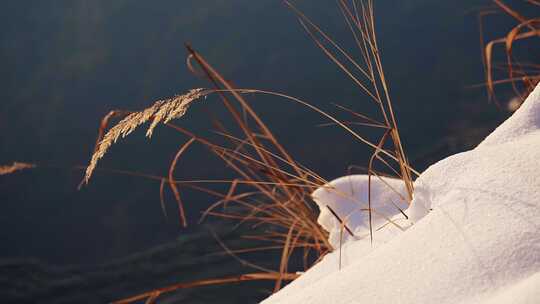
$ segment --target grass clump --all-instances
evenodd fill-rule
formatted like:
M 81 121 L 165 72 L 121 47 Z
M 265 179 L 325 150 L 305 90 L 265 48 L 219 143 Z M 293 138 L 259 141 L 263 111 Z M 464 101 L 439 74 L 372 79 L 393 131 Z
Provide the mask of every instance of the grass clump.
M 283 93 L 249 88 L 236 88 L 196 51 L 187 44 L 189 70 L 207 79 L 212 88 L 191 90 L 185 94 L 155 102 L 152 106 L 137 112 L 111 111 L 102 121 L 96 146 L 83 181 L 87 184 L 98 162 L 105 154 L 111 145 L 146 122 L 151 123 L 146 134 L 150 138 L 155 127 L 160 123 L 186 136 L 188 140 L 182 144 L 171 163 L 167 176 L 145 176 L 159 181 L 162 205 L 164 187 L 169 186 L 173 192 L 178 205 L 182 225 L 187 226 L 180 188 L 190 188 L 209 194 L 218 200 L 203 213 L 201 220 L 209 216 L 234 220 L 252 227 L 264 227 L 263 232 L 243 236 L 247 239 L 271 243 L 269 246 L 230 251 L 223 243 L 223 249 L 248 266 L 258 269 L 259 273 L 204 281 L 183 283 L 148 292 L 118 302 L 125 303 L 146 299 L 151 302 L 164 293 L 182 288 L 250 280 L 275 280 L 274 292 L 281 288 L 284 281 L 296 278 L 296 274 L 290 272 L 289 262 L 294 253 L 303 257 L 305 270 L 333 249 L 328 241 L 328 233 L 317 222 L 318 210 L 310 195 L 317 188 L 328 185 L 328 181 L 315 172 L 296 161 L 278 140 L 247 100 L 248 95 L 270 95 L 278 99 L 300 104 L 330 120 L 330 124 L 339 126 L 356 140 L 370 148 L 372 152 L 367 168 L 370 189 L 372 175 L 379 178 L 381 174 L 374 167 L 380 165 L 403 181 L 407 194 L 406 201 L 411 202 L 413 195 L 413 174 L 419 174 L 411 168 L 402 145 L 388 85 L 384 73 L 375 30 L 374 5 L 373 0 L 337 0 L 337 6 L 361 54 L 360 59 L 356 60 L 335 41 L 290 2 L 283 1 L 295 15 L 306 33 L 333 63 L 351 79 L 353 84 L 363 91 L 367 102 L 362 101 L 362 107 L 375 107 L 378 117 L 371 117 L 341 106 L 339 108 L 353 114 L 357 121 L 344 122 L 306 101 Z M 184 116 L 190 104 L 209 95 L 218 96 L 240 133 L 236 134 L 226 128 L 222 122 L 216 119 L 212 121 L 217 133 L 227 144 L 220 144 L 194 133 L 179 125 L 175 124 L 173 120 Z M 179 160 L 192 144 L 200 144 L 222 160 L 223 164 L 237 175 L 233 180 L 178 180 L 173 176 Z M 265 248 L 280 249 L 280 263 L 275 270 L 259 267 L 238 257 L 234 252 L 247 252 L 261 250 Z M 371 128 L 379 134 L 378 140 L 372 142 L 353 129 L 353 125 Z M 370 239 L 373 240 L 371 193 L 369 189 L 368 202 L 358 202 L 369 215 Z M 205 186 L 214 183 L 229 184 L 228 192 L 222 193 Z M 349 233 L 353 233 L 346 225 L 347 214 L 331 212 Z M 109 120 L 114 117 L 124 118 L 105 133 Z M 233 203 L 236 208 L 226 208 Z

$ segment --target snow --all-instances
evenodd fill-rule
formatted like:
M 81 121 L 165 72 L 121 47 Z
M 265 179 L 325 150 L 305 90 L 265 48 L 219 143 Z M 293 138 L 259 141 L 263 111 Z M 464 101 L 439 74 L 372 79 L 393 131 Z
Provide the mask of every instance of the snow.
M 516 112 L 473 150 L 451 156 L 431 166 L 416 179 L 413 202 L 404 212 L 408 219 L 398 209 L 406 206 L 398 193 L 403 194 L 404 188 L 398 180 L 372 178 L 372 207 L 376 210 L 373 220 L 373 245 L 370 241 L 367 213 L 367 177 L 359 175 L 342 177 L 315 191 L 313 197 L 321 209 L 320 224 L 330 232 L 330 241 L 336 250 L 282 290 L 265 300 L 264 304 L 283 303 L 434 303 L 491 304 L 514 303 L 519 304 L 540 303 L 540 84 Z M 354 233 L 354 238 L 345 231 L 326 206 L 330 206 Z
M 369 219 L 367 202 L 368 198 L 368 175 L 351 175 L 336 179 L 327 187 L 322 187 L 313 192 L 312 196 L 317 203 L 321 211 L 318 220 L 319 224 L 326 230 L 330 232 L 329 239 L 331 245 L 336 248 L 350 239 L 364 238 L 369 235 Z M 372 215 L 372 224 L 375 229 L 386 224 L 393 225 L 387 219 L 396 217 L 395 223 L 399 226 L 400 219 L 406 219 L 399 211 L 407 208 L 405 187 L 401 180 L 383 177 L 379 178 L 372 176 L 371 181 L 371 187 Z M 333 216 L 328 206 L 336 213 L 353 233 L 355 237 L 351 236 L 342 226 L 337 218 Z M 397 191 L 391 191 L 389 187 Z

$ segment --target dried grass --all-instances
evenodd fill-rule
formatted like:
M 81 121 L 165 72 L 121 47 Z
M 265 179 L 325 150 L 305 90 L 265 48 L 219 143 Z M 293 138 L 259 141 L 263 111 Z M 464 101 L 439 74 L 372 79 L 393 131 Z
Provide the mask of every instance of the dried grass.
M 330 120 L 327 125 L 339 126 L 373 151 L 366 169 L 369 178 L 368 202 L 358 202 L 369 215 L 370 237 L 373 241 L 372 214 L 378 213 L 371 205 L 371 176 L 381 179 L 384 174 L 374 169 L 377 162 L 403 181 L 408 194 L 402 199 L 411 202 L 413 194 L 413 175 L 418 174 L 410 165 L 403 148 L 383 67 L 375 29 L 373 0 L 337 0 L 338 7 L 361 54 L 359 62 L 289 1 L 283 1 L 296 15 L 302 27 L 317 46 L 364 93 L 368 102 L 362 102 L 362 107 L 375 106 L 380 117 L 377 119 L 338 105 L 340 109 L 353 115 L 353 120 L 340 120 L 308 102 L 282 93 L 255 89 L 237 89 L 229 82 L 197 52 L 188 45 L 188 67 L 193 72 L 208 79 L 213 89 L 193 89 L 184 94 L 158 101 L 149 107 L 137 112 L 111 111 L 101 121 L 95 149 L 86 170 L 83 182 L 88 183 L 99 161 L 119 138 L 126 136 L 145 123 L 150 123 L 145 135 L 150 139 L 156 126 L 161 123 L 187 136 L 188 140 L 182 144 L 171 162 L 167 176 L 156 176 L 118 170 L 108 171 L 144 177 L 159 181 L 161 205 L 165 214 L 165 187 L 170 188 L 177 203 L 182 227 L 187 225 L 179 187 L 190 188 L 207 194 L 218 199 L 202 215 L 201 220 L 209 216 L 232 219 L 255 228 L 265 226 L 266 230 L 242 238 L 271 244 L 264 246 L 231 250 L 218 240 L 225 252 L 247 266 L 263 272 L 182 283 L 150 291 L 114 303 L 130 303 L 142 300 L 152 304 L 162 294 L 183 288 L 257 280 L 275 280 L 274 293 L 280 289 L 284 281 L 295 279 L 299 275 L 289 272 L 289 261 L 294 252 L 302 251 L 305 270 L 318 261 L 327 253 L 335 249 L 328 242 L 328 234 L 317 222 L 317 208 L 309 195 L 317 188 L 327 185 L 327 181 L 315 172 L 296 161 L 281 144 L 245 98 L 245 94 L 264 94 L 300 104 Z M 486 84 L 490 98 L 494 98 L 496 85 L 510 83 L 517 95 L 523 97 L 540 79 L 540 65 L 520 63 L 513 57 L 514 42 L 540 37 L 540 18 L 527 18 L 500 0 L 493 0 L 498 9 L 516 20 L 517 25 L 503 37 L 485 43 L 481 34 L 482 53 L 486 74 Z M 184 116 L 192 103 L 211 94 L 218 95 L 240 131 L 240 135 L 234 135 L 218 120 L 212 121 L 227 144 L 217 144 L 171 122 Z M 234 179 L 176 180 L 173 173 L 180 159 L 190 146 L 195 143 L 203 145 L 239 176 Z M 281 249 L 281 260 L 276 270 L 264 268 L 238 257 L 240 253 Z M 0 167 L 0 175 L 7 175 L 22 170 L 34 168 L 34 164 L 15 162 L 11 165 Z M 368 140 L 353 129 L 354 126 L 369 127 L 380 132 L 380 137 L 374 142 Z M 492 62 L 494 45 L 505 45 L 506 62 L 502 67 Z M 328 208 L 342 226 L 342 233 L 355 234 L 346 224 L 349 214 L 339 214 Z M 223 183 L 231 185 L 225 194 L 204 186 L 211 183 Z M 494 79 L 494 70 L 502 68 L 509 73 L 506 79 Z M 106 132 L 111 119 L 124 117 Z M 525 0 L 531 5 L 540 6 L 537 1 Z M 482 12 L 481 18 L 495 11 Z M 398 225 L 387 218 L 388 224 Z M 524 84 L 524 89 L 519 88 L 518 83 Z M 226 207 L 235 204 L 235 209 Z M 391 191 L 398 192 L 388 185 Z
M 492 0 L 496 6 L 496 10 L 483 11 L 479 16 L 480 22 L 480 43 L 483 50 L 482 54 L 482 58 L 484 66 L 488 98 L 500 106 L 500 103 L 497 98 L 495 92 L 495 86 L 506 84 L 510 84 L 515 95 L 522 101 L 526 98 L 540 80 L 540 65 L 536 64 L 528 64 L 515 58 L 513 50 L 516 42 L 521 41 L 530 41 L 535 38 L 540 38 L 540 17 L 526 17 L 520 12 L 516 10 L 506 3 L 500 0 Z M 483 17 L 500 12 L 501 12 L 515 20 L 517 24 L 502 37 L 490 41 L 486 44 L 484 43 L 483 22 Z M 504 45 L 506 61 L 502 66 L 493 62 L 493 52 L 495 45 Z M 495 70 L 504 70 L 507 74 L 505 78 L 499 79 L 495 79 Z M 531 6 L 540 7 L 539 1 L 523 0 Z
M 0 175 L 7 175 L 12 174 L 18 171 L 35 168 L 36 166 L 35 164 L 20 162 L 13 162 L 13 164 L 0 166 Z
M 414 190 L 413 179 L 413 174 L 418 174 L 410 166 L 401 142 L 399 131 L 393 109 L 393 105 L 383 68 L 376 36 L 374 12 L 374 4 L 372 0 L 349 1 L 343 0 L 337 0 L 338 5 L 343 17 L 349 28 L 356 44 L 362 55 L 362 63 L 357 62 L 319 27 L 288 1 L 284 2 L 296 13 L 301 25 L 316 44 L 338 68 L 342 70 L 375 104 L 379 111 L 382 121 L 363 115 L 356 115 L 364 119 L 360 123 L 367 124 L 384 131 L 379 140 L 375 143 L 367 142 L 361 138 L 355 137 L 374 149 L 368 165 L 368 204 L 370 235 L 371 241 L 373 238 L 371 195 L 371 177 L 379 175 L 374 169 L 376 161 L 385 166 L 404 182 L 407 195 L 406 201 L 411 202 Z M 342 123 L 338 123 L 342 128 L 350 129 Z M 344 57 L 345 61 L 340 61 L 339 56 Z M 393 164 L 386 160 L 386 156 Z
M 221 243 L 225 251 L 245 265 L 264 272 L 259 274 L 221 279 L 197 281 L 156 290 L 116 302 L 127 303 L 143 299 L 152 302 L 163 293 L 180 288 L 235 282 L 247 279 L 275 279 L 274 292 L 282 288 L 282 282 L 297 277 L 288 273 L 290 257 L 296 252 L 301 252 L 306 270 L 334 248 L 328 243 L 328 234 L 317 222 L 318 210 L 310 195 L 316 188 L 327 185 L 327 181 L 312 170 L 298 163 L 281 144 L 246 99 L 245 95 L 264 94 L 302 105 L 326 118 L 352 135 L 355 139 L 371 148 L 373 152 L 368 164 L 368 175 L 380 178 L 380 173 L 374 169 L 376 161 L 385 166 L 404 182 L 407 195 L 404 199 L 410 202 L 413 192 L 413 174 L 419 174 L 411 168 L 403 149 L 381 60 L 374 27 L 373 0 L 350 1 L 338 0 L 338 6 L 362 55 L 360 64 L 306 16 L 286 0 L 286 5 L 295 13 L 302 26 L 316 44 L 365 94 L 372 101 L 362 106 L 376 106 L 382 119 L 376 119 L 343 107 L 339 108 L 354 115 L 354 120 L 344 122 L 306 101 L 278 92 L 253 89 L 237 89 L 229 82 L 195 50 L 188 45 L 188 67 L 194 74 L 207 78 L 214 87 L 210 89 L 197 89 L 171 100 L 161 101 L 142 111 L 130 114 L 100 138 L 85 175 L 85 182 L 89 179 L 98 161 L 118 138 L 130 134 L 135 128 L 148 121 L 152 121 L 146 135 L 150 137 L 155 126 L 161 122 L 188 137 L 188 141 L 182 145 L 171 163 L 167 177 L 150 177 L 160 182 L 160 202 L 164 204 L 164 186 L 169 185 L 177 201 L 183 226 L 185 221 L 179 187 L 195 189 L 218 199 L 205 211 L 202 217 L 212 216 L 234 220 L 254 228 L 263 226 L 267 228 L 242 238 L 271 244 L 253 248 L 230 250 Z M 217 144 L 186 129 L 172 123 L 172 119 L 183 116 L 192 101 L 211 94 L 218 95 L 240 132 L 237 136 L 226 130 L 222 122 L 214 118 L 213 124 L 227 144 Z M 222 160 L 225 165 L 237 174 L 237 178 L 230 180 L 175 180 L 173 174 L 179 159 L 192 143 L 201 144 Z M 281 260 L 276 270 L 265 269 L 238 257 L 235 253 L 248 252 L 281 248 Z M 372 143 L 353 129 L 354 125 L 366 126 L 382 132 L 380 139 Z M 225 194 L 203 186 L 209 183 L 226 183 L 231 186 Z M 359 202 L 362 210 L 370 213 L 370 236 L 372 240 L 371 213 L 378 214 L 371 206 L 371 194 L 367 202 Z M 349 234 L 354 235 L 353 231 L 345 224 L 349 214 L 337 214 L 334 210 L 330 210 Z M 235 208 L 226 208 L 234 203 Z
M 172 120 L 180 117 L 185 114 L 191 103 L 208 94 L 201 88 L 190 90 L 188 93 L 163 100 L 157 101 L 151 106 L 141 111 L 130 114 L 113 127 L 100 139 L 98 137 L 98 142 L 85 173 L 84 182 L 88 182 L 98 162 L 106 153 L 111 146 L 121 137 L 125 137 L 131 133 L 139 126 L 149 121 L 152 121 L 146 133 L 147 137 L 151 137 L 154 129 L 159 123 L 167 123 Z M 111 112 L 102 120 L 106 122 L 116 112 Z M 100 127 L 100 134 L 102 132 Z
M 178 290 L 211 285 L 219 285 L 250 281 L 271 280 L 275 280 L 279 277 L 283 280 L 288 280 L 288 281 L 296 279 L 299 275 L 292 273 L 283 274 L 277 273 L 251 273 L 221 278 L 200 280 L 189 282 L 176 284 L 147 292 L 135 296 L 112 302 L 114 304 L 126 304 L 146 300 L 146 304 L 155 303 L 156 299 L 163 294 Z

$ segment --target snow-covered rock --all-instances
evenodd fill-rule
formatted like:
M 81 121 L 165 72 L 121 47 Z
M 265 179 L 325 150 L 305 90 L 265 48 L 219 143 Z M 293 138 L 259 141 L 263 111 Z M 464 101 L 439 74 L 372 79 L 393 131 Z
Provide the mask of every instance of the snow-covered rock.
M 389 179 L 384 181 L 372 178 L 372 205 L 379 215 L 373 217 L 374 233 L 373 245 L 366 234 L 368 221 L 366 212 L 367 204 L 367 176 L 343 177 L 314 192 L 314 198 L 321 208 L 320 224 L 330 232 L 330 239 L 336 250 L 284 289 L 265 300 L 264 304 L 281 303 L 416 303 L 480 303 L 493 304 L 510 303 L 525 304 L 540 303 L 540 86 L 537 86 L 521 107 L 506 121 L 473 150 L 451 156 L 429 167 L 416 181 L 413 201 L 405 213 L 408 219 L 395 206 L 403 206 L 396 191 L 390 190 L 387 183 L 402 193 L 403 188 L 398 181 Z M 354 238 L 342 232 L 342 227 L 328 210 L 327 205 L 345 219 L 348 226 L 355 234 Z

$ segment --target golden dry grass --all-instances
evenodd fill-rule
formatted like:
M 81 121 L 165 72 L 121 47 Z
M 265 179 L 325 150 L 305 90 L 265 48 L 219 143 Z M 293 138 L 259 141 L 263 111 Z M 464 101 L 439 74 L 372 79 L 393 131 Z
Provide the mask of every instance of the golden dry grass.
M 23 170 L 35 168 L 36 166 L 35 164 L 20 162 L 14 162 L 10 165 L 4 165 L 0 166 L 0 175 L 8 175 Z
M 203 192 L 218 199 L 203 214 L 201 220 L 209 216 L 231 219 L 252 227 L 265 227 L 265 231 L 242 236 L 246 239 L 269 243 L 269 245 L 244 249 L 229 249 L 222 243 L 223 249 L 247 266 L 257 269 L 260 273 L 237 277 L 179 284 L 168 288 L 151 291 L 138 296 L 122 300 L 117 303 L 128 303 L 143 299 L 153 302 L 159 295 L 181 288 L 240 281 L 245 279 L 275 279 L 274 292 L 282 287 L 283 281 L 293 279 L 297 275 L 289 273 L 289 260 L 296 251 L 303 257 L 305 270 L 333 249 L 328 240 L 328 233 L 317 222 L 318 210 L 310 195 L 317 187 L 326 186 L 328 182 L 314 171 L 302 165 L 291 156 L 252 107 L 245 96 L 262 94 L 272 96 L 277 99 L 300 104 L 326 118 L 373 151 L 366 168 L 371 181 L 371 175 L 380 178 L 380 173 L 374 169 L 376 162 L 386 167 L 404 182 L 407 193 L 405 200 L 410 202 L 413 195 L 413 174 L 419 174 L 411 168 L 402 145 L 377 43 L 372 0 L 351 1 L 339 0 L 338 7 L 360 51 L 361 57 L 359 62 L 290 2 L 284 2 L 296 15 L 301 25 L 319 49 L 364 92 L 367 100 L 359 99 L 361 107 L 375 106 L 380 117 L 376 119 L 343 107 L 341 109 L 353 114 L 355 121 L 344 122 L 306 101 L 283 93 L 249 88 L 236 88 L 219 73 L 203 56 L 188 45 L 188 67 L 194 73 L 207 79 L 212 85 L 212 89 L 197 89 L 171 99 L 157 102 L 144 110 L 132 113 L 117 111 L 112 111 L 102 121 L 96 147 L 87 169 L 84 181 L 88 182 L 97 164 L 112 144 L 146 122 L 151 122 L 147 134 L 148 138 L 159 122 L 187 136 L 188 140 L 182 144 L 170 165 L 167 176 L 160 177 L 150 176 L 160 182 L 160 202 L 164 205 L 164 191 L 166 186 L 171 188 L 178 206 L 182 226 L 186 225 L 181 189 L 188 188 Z M 217 119 L 211 121 L 227 144 L 217 144 L 178 125 L 173 124 L 172 120 L 183 116 L 191 102 L 209 95 L 217 95 L 237 127 L 239 134 L 233 134 Z M 211 179 L 203 180 L 177 180 L 173 175 L 181 157 L 194 144 L 200 144 L 222 160 L 225 166 L 237 174 L 237 178 L 230 180 Z M 280 265 L 274 270 L 262 268 L 241 258 L 236 253 L 280 248 Z M 380 138 L 374 143 L 353 129 L 354 124 L 380 131 Z M 227 193 L 221 193 L 204 186 L 213 183 L 230 184 Z M 342 215 L 330 210 L 342 225 L 342 229 L 353 236 L 353 231 L 347 227 L 346 219 L 348 215 Z M 371 208 L 371 191 L 362 209 L 369 213 L 370 235 L 372 240 L 371 214 L 376 211 Z M 105 133 L 110 118 L 128 115 Z M 236 208 L 226 208 L 233 203 Z
M 294 252 L 301 252 L 305 270 L 333 249 L 327 240 L 328 234 L 317 222 L 318 211 L 310 195 L 316 188 L 327 185 L 328 181 L 312 170 L 302 165 L 288 153 L 244 96 L 262 94 L 302 105 L 329 120 L 326 125 L 336 125 L 373 151 L 366 167 L 370 185 L 372 176 L 379 178 L 384 174 L 374 169 L 377 163 L 403 181 L 407 194 L 404 200 L 411 202 L 414 193 L 413 176 L 419 174 L 410 165 L 403 147 L 380 55 L 375 28 L 374 5 L 373 0 L 337 0 L 337 5 L 360 53 L 359 60 L 337 43 L 314 22 L 288 1 L 283 1 L 296 15 L 301 26 L 319 49 L 366 95 L 358 100 L 362 108 L 375 107 L 379 115 L 375 118 L 338 105 L 340 109 L 354 115 L 354 120 L 341 120 L 302 99 L 277 92 L 247 88 L 236 88 L 219 73 L 203 56 L 188 45 L 188 68 L 197 75 L 205 77 L 212 85 L 211 89 L 193 89 L 184 94 L 157 101 L 141 111 L 133 112 L 118 110 L 111 111 L 102 119 L 94 152 L 86 169 L 83 183 L 88 183 L 99 161 L 119 138 L 127 136 L 145 123 L 150 123 L 145 135 L 149 138 L 160 123 L 185 135 L 187 139 L 179 148 L 165 176 L 156 176 L 118 170 L 108 170 L 117 173 L 136 175 L 159 181 L 160 201 L 165 212 L 164 190 L 169 186 L 178 205 L 180 221 L 183 226 L 187 226 L 181 189 L 188 188 L 206 193 L 217 200 L 203 213 L 201 220 L 209 216 L 232 219 L 252 227 L 267 227 L 266 231 L 242 236 L 248 240 L 267 242 L 265 246 L 229 250 L 219 239 L 224 251 L 244 264 L 261 272 L 182 283 L 150 291 L 114 303 L 128 303 L 143 300 L 150 304 L 165 293 L 184 288 L 256 280 L 275 280 L 274 291 L 279 291 L 285 281 L 294 279 L 299 275 L 289 272 L 289 261 Z M 540 37 L 540 18 L 525 17 L 502 0 L 493 0 L 498 9 L 516 20 L 517 25 L 504 36 L 485 43 L 481 35 L 483 61 L 486 73 L 486 84 L 490 98 L 494 98 L 496 85 L 509 83 L 519 97 L 525 96 L 540 79 L 540 65 L 521 63 L 513 56 L 514 43 Z M 211 121 L 227 144 L 217 144 L 172 122 L 185 115 L 192 103 L 210 95 L 217 95 L 240 131 L 234 135 L 218 120 Z M 178 180 L 173 176 L 181 158 L 193 144 L 202 145 L 222 160 L 225 166 L 237 174 L 235 179 Z M 243 253 L 276 249 L 280 251 L 280 263 L 276 269 L 263 268 L 238 256 Z M 7 175 L 22 170 L 34 168 L 34 164 L 16 162 L 11 165 L 0 166 L 0 175 Z M 377 141 L 370 141 L 355 130 L 354 126 L 368 127 L 381 132 Z M 504 45 L 506 62 L 501 65 L 493 62 L 493 49 L 498 44 Z M 373 240 L 372 214 L 377 212 L 371 207 L 371 190 L 362 209 L 369 213 L 370 237 Z M 354 235 L 347 225 L 347 216 L 329 209 L 342 226 L 342 231 Z M 214 183 L 229 184 L 228 192 L 222 193 L 205 186 Z M 494 71 L 500 69 L 507 71 L 507 78 L 495 80 Z M 540 6 L 540 1 L 524 0 L 533 6 Z M 107 130 L 113 118 L 122 119 Z M 226 207 L 235 204 L 235 209 Z
M 200 280 L 184 283 L 180 283 L 157 289 L 124 299 L 112 302 L 114 304 L 126 304 L 144 300 L 146 304 L 153 303 L 156 301 L 159 296 L 165 293 L 178 290 L 211 285 L 219 285 L 258 280 L 275 280 L 279 277 L 283 280 L 294 280 L 300 275 L 296 274 L 289 274 L 285 276 L 280 275 L 277 273 L 251 273 L 221 278 Z
M 489 99 L 493 101 L 500 106 L 495 93 L 495 86 L 509 84 L 517 97 L 522 101 L 534 88 L 540 80 L 540 64 L 523 62 L 514 57 L 514 49 L 517 41 L 526 46 L 532 44 L 532 40 L 540 38 L 540 17 L 535 16 L 531 17 L 527 17 L 523 14 L 528 11 L 520 12 L 507 3 L 500 0 L 493 0 L 496 8 L 482 12 L 479 16 L 480 20 L 480 42 L 483 50 L 482 54 L 482 58 L 485 70 L 486 85 Z M 510 17 L 515 20 L 516 25 L 502 37 L 491 40 L 487 44 L 484 42 L 483 25 L 483 18 L 488 15 L 502 13 Z M 503 45 L 506 61 L 500 64 L 493 61 L 493 54 L 495 45 Z M 523 0 L 522 2 L 527 3 L 530 8 L 540 8 L 540 2 L 532 0 Z M 495 72 L 500 71 L 506 72 L 506 77 L 500 79 L 496 79 Z
M 133 132 L 136 128 L 145 123 L 150 121 L 150 125 L 146 134 L 150 138 L 154 129 L 160 122 L 165 123 L 184 115 L 192 102 L 206 95 L 202 88 L 191 90 L 185 94 L 176 96 L 168 99 L 157 101 L 151 106 L 141 111 L 135 112 L 128 115 L 112 128 L 98 141 L 95 149 L 85 173 L 84 180 L 87 184 L 98 162 L 106 153 L 112 144 L 116 142 L 120 137 L 124 137 Z M 106 122 L 115 112 L 112 111 L 102 120 Z

